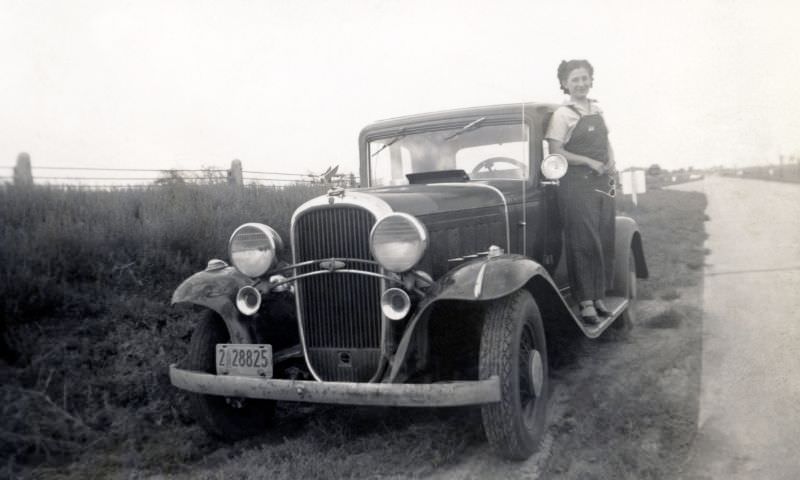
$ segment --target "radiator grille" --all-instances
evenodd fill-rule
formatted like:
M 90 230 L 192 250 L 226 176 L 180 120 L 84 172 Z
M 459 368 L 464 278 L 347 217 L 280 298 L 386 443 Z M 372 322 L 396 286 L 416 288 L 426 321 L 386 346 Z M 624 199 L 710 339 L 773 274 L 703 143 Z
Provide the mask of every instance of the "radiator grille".
M 380 279 L 358 274 L 336 273 L 309 277 L 298 281 L 297 292 L 306 349 L 311 366 L 321 379 L 331 381 L 369 381 L 376 373 L 380 359 L 381 336 Z M 321 260 L 337 257 L 370 259 L 369 233 L 376 219 L 370 212 L 361 208 L 348 206 L 333 206 L 303 212 L 295 221 L 295 249 L 296 261 Z M 378 272 L 378 267 L 373 265 L 348 263 L 346 268 Z M 298 269 L 297 274 L 320 270 L 317 264 Z

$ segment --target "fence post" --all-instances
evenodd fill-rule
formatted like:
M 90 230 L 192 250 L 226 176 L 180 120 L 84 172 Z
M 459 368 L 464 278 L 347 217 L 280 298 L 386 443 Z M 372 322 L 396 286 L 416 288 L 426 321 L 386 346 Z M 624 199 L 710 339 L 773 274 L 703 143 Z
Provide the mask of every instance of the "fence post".
M 243 186 L 243 180 L 241 160 L 235 159 L 231 162 L 230 170 L 228 172 L 228 183 L 236 187 L 240 187 Z
M 19 186 L 33 186 L 33 181 L 31 163 L 29 154 L 25 152 L 20 152 L 17 157 L 17 163 L 14 169 L 14 185 Z

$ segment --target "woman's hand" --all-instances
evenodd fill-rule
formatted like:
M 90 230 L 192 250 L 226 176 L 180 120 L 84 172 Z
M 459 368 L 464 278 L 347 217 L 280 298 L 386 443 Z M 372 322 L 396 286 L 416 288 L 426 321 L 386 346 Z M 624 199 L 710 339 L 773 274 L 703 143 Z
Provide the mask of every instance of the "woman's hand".
M 589 160 L 587 164 L 597 175 L 603 175 L 608 171 L 605 164 L 599 161 L 591 159 L 587 159 Z

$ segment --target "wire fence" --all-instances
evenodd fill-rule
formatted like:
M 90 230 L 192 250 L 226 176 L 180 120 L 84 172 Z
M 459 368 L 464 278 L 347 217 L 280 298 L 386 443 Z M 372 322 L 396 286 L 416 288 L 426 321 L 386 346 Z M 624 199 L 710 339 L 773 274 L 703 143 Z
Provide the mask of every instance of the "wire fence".
M 316 184 L 353 187 L 358 185 L 359 177 L 351 173 L 337 173 L 338 167 L 332 167 L 322 174 L 243 170 L 240 161 L 234 160 L 229 169 L 212 168 L 192 169 L 153 169 L 71 166 L 42 166 L 32 165 L 29 159 L 19 159 L 16 166 L 0 165 L 0 184 L 12 184 L 43 185 L 55 187 L 98 189 L 112 189 L 145 188 L 179 184 L 208 185 L 229 184 L 237 186 L 264 186 L 281 187 L 299 184 Z

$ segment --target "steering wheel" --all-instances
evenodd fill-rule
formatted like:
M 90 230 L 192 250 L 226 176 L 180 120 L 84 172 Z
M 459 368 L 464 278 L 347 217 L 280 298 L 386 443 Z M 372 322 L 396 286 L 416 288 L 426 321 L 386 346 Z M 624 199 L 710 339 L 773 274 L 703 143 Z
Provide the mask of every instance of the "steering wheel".
M 527 165 L 520 161 L 509 157 L 497 156 L 499 157 L 492 157 L 481 161 L 473 167 L 471 174 L 477 174 L 480 170 L 485 168 L 487 171 L 492 172 L 495 163 L 507 163 L 512 165 L 519 169 L 521 178 L 525 176 L 524 174 L 527 167 Z

